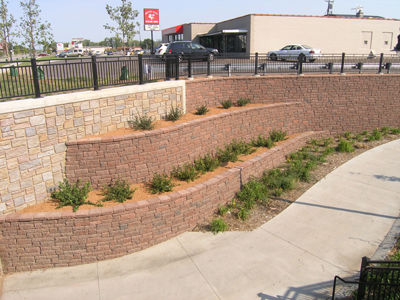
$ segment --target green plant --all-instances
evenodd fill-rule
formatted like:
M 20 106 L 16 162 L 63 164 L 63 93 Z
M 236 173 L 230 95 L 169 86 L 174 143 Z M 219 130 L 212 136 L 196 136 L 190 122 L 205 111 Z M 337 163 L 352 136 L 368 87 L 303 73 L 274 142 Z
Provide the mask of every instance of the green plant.
M 217 152 L 217 157 L 218 159 L 221 163 L 234 162 L 238 160 L 238 154 L 234 152 L 231 151 L 231 149 L 227 148 L 223 149 L 218 149 Z
M 366 136 L 370 133 L 366 130 L 364 130 L 364 132 L 363 130 L 361 134 L 365 136 Z
M 268 170 L 270 171 L 264 173 L 262 180 L 266 187 L 271 190 L 273 195 L 277 197 L 281 195 L 283 191 L 292 190 L 295 184 L 295 178 L 291 175 L 286 172 L 279 169 L 274 169 L 272 170 Z
M 357 140 L 355 141 L 362 142 L 364 141 L 364 136 L 361 134 L 356 134 L 355 139 Z
M 160 193 L 162 193 L 171 191 L 174 186 L 171 179 L 168 175 L 164 174 L 154 174 L 152 181 L 150 185 L 150 189 L 153 194 Z
M 194 161 L 194 165 L 196 170 L 201 173 L 211 172 L 212 171 L 216 169 L 220 164 L 219 159 L 208 154 L 205 156 Z
M 367 137 L 368 141 L 377 141 L 381 139 L 382 138 L 382 134 L 380 130 L 379 132 L 379 129 L 374 129 L 371 134 Z
M 274 130 L 272 131 L 271 131 L 269 136 L 273 142 L 277 142 L 285 139 L 285 138 L 287 134 L 287 132 L 284 132 L 280 130 Z
M 243 141 L 238 141 L 234 139 L 226 148 L 240 156 L 242 154 L 247 155 L 253 153 L 255 150 L 251 145 L 246 143 Z
M 391 128 L 390 130 L 390 134 L 396 134 L 394 135 L 400 134 L 400 128 Z
M 223 232 L 227 230 L 228 228 L 228 226 L 225 221 L 221 218 L 216 218 L 214 219 L 213 219 L 210 225 L 210 230 L 215 234 L 217 234 L 219 232 Z
M 231 100 L 224 100 L 226 101 L 221 101 L 220 103 L 224 109 L 228 109 L 233 106 L 233 104 Z
M 350 140 L 352 137 L 352 133 L 347 131 L 348 132 L 344 132 L 343 137 L 347 139 L 348 140 Z
M 248 219 L 249 215 L 249 209 L 248 209 L 244 207 L 243 207 L 237 212 L 237 216 L 240 220 L 244 221 Z
M 198 172 L 196 169 L 194 164 L 186 164 L 182 166 L 174 168 L 174 169 L 172 172 L 172 176 L 182 181 L 188 181 L 186 182 L 194 181 L 198 176 Z
M 204 115 L 209 111 L 206 105 L 203 105 L 197 108 L 196 107 L 196 111 L 195 114 L 198 115 Z
M 260 202 L 264 204 L 268 203 L 268 197 L 269 195 L 267 187 L 261 182 L 257 180 L 252 179 L 242 187 L 242 189 L 236 194 L 236 198 L 241 202 L 242 202 L 245 208 L 248 209 L 252 209 L 256 202 Z
M 311 176 L 310 171 L 315 168 L 316 164 L 316 162 L 315 161 L 311 161 L 293 160 L 295 161 L 291 161 L 287 170 L 287 174 L 294 177 L 299 179 L 300 180 L 305 182 L 309 182 L 311 178 Z
M 261 135 L 259 135 L 255 140 L 254 138 L 251 142 L 251 145 L 254 147 L 263 147 L 272 148 L 274 145 L 274 143 L 270 137 L 266 138 Z
M 341 138 L 336 148 L 336 151 L 339 152 L 344 152 L 348 153 L 350 152 L 354 152 L 354 147 L 352 143 L 346 140 L 342 139 Z
M 145 115 L 139 116 L 141 115 L 135 115 L 133 119 L 129 120 L 128 121 L 129 126 L 133 129 L 138 130 L 152 130 L 154 127 L 154 121 L 152 117 L 150 116 Z
M 59 202 L 58 208 L 66 206 L 72 206 L 74 213 L 82 204 L 99 205 L 88 201 L 86 201 L 88 194 L 91 191 L 90 182 L 86 182 L 85 184 L 81 186 L 80 181 L 76 181 L 75 184 L 70 184 L 68 180 L 64 178 L 63 182 L 60 182 L 57 190 L 51 193 L 51 197 Z
M 385 136 L 389 134 L 390 130 L 390 128 L 388 127 L 382 127 L 380 130 L 383 136 Z
M 246 98 L 241 98 L 237 101 L 236 105 L 237 103 L 237 106 L 242 107 L 240 106 L 244 106 L 250 103 L 250 99 Z
M 110 183 L 109 185 L 105 186 L 103 190 L 103 195 L 106 197 L 102 200 L 105 201 L 110 201 L 114 200 L 121 203 L 127 200 L 127 199 L 131 199 L 135 191 L 135 189 L 131 189 L 129 185 L 126 181 L 119 178 L 114 182 Z
M 223 216 L 229 211 L 229 207 L 227 206 L 221 205 L 223 206 L 219 206 L 218 210 L 218 214 L 221 216 Z
M 172 106 L 170 111 L 168 112 L 166 116 L 166 120 L 171 121 L 176 121 L 180 119 L 182 117 L 183 113 L 182 109 L 178 107 L 175 107 L 175 108 Z

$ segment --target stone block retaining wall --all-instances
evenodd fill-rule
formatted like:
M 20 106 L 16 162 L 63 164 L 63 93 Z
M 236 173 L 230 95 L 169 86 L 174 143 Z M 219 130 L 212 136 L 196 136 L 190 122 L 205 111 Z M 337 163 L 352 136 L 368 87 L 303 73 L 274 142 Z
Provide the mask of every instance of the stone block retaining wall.
M 245 108 L 236 111 L 228 112 L 199 119 L 161 129 L 115 137 L 89 138 L 67 143 L 66 176 L 72 183 L 79 179 L 84 182 L 90 181 L 93 187 L 101 187 L 119 177 L 126 179 L 133 184 L 151 180 L 155 173 L 169 173 L 175 167 L 194 160 L 206 154 L 215 152 L 217 148 L 222 148 L 234 139 L 249 141 L 261 134 L 265 136 L 273 129 L 281 129 L 286 131 L 290 134 L 294 132 L 302 132 L 305 124 L 299 122 L 298 117 L 304 114 L 303 107 L 300 103 L 294 102 L 290 103 L 278 103 L 259 107 Z
M 287 154 L 295 151 L 305 144 L 306 140 L 320 136 L 320 133 L 308 132 L 286 141 L 272 149 L 254 158 L 250 162 L 231 169 L 211 179 L 184 190 L 160 196 L 147 200 L 134 203 L 120 204 L 114 207 L 98 208 L 91 210 L 79 210 L 75 213 L 62 212 L 22 214 L 13 214 L 0 216 L 0 254 L 4 273 L 35 270 L 44 268 L 68 266 L 93 262 L 120 256 L 152 246 L 193 228 L 196 224 L 209 216 L 221 205 L 231 200 L 240 188 L 241 183 L 247 183 L 250 174 L 256 173 L 264 167 L 276 167 L 284 161 Z
M 185 85 L 183 81 L 170 82 L 154 83 L 143 86 L 133 86 L 95 91 L 82 92 L 53 96 L 37 99 L 17 100 L 0 103 L 0 214 L 11 212 L 18 208 L 44 201 L 49 195 L 49 190 L 62 180 L 65 174 L 65 164 L 66 142 L 73 141 L 94 134 L 107 132 L 128 126 L 127 121 L 132 115 L 137 113 L 141 114 L 145 113 L 159 120 L 172 106 L 185 108 Z

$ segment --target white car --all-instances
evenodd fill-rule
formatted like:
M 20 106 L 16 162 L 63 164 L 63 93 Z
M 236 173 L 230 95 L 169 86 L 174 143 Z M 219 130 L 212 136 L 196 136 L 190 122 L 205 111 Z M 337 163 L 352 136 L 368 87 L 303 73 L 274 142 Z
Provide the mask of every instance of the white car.
M 305 61 L 314 62 L 318 58 L 322 56 L 320 49 L 316 49 L 305 45 L 293 44 L 295 45 L 288 45 L 279 50 L 271 51 L 267 52 L 267 57 L 271 60 L 275 61 L 279 59 L 282 60 L 297 60 L 301 59 L 302 61 L 307 62 Z
M 164 55 L 169 44 L 170 43 L 161 43 L 155 50 L 155 55 L 161 57 Z

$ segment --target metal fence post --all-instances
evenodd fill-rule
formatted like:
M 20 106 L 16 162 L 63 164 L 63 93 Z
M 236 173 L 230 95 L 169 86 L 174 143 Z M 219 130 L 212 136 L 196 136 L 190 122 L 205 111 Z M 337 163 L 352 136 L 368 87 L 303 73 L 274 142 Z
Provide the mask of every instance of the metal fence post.
M 139 84 L 143 84 L 144 83 L 143 76 L 143 59 L 142 54 L 139 54 L 138 57 L 138 61 L 139 77 Z
M 334 66 L 333 62 L 330 62 L 329 64 L 328 62 L 329 74 L 332 74 L 333 72 L 333 64 Z
M 341 69 L 340 73 L 343 74 L 344 74 L 344 65 L 345 57 L 345 53 L 342 53 L 341 65 Z
M 192 61 L 190 57 L 188 59 L 188 77 L 189 79 L 192 78 Z
M 177 55 L 176 59 L 175 64 L 176 62 L 175 67 L 175 79 L 178 80 L 179 80 L 179 58 Z
M 207 75 L 208 77 L 212 75 L 211 74 L 210 61 L 208 58 L 207 63 Z
M 254 75 L 258 75 L 258 52 L 256 52 L 255 55 L 255 66 Z
M 368 258 L 364 256 L 363 258 L 362 256 L 362 261 L 360 271 L 359 287 L 358 288 L 357 299 L 359 300 L 364 299 L 365 294 L 366 290 L 366 279 L 367 273 L 365 270 L 368 264 Z
M 380 74 L 382 74 L 382 70 L 383 60 L 384 55 L 382 52 L 380 55 L 379 69 L 378 72 Z
M 303 73 L 303 57 L 301 56 L 300 55 L 298 59 L 297 74 L 300 75 Z
M 387 69 L 387 74 L 391 73 L 390 72 L 390 71 L 392 64 L 393 63 L 389 62 L 385 64 L 385 68 Z
M 170 59 L 171 58 L 167 57 L 165 59 L 165 76 L 167 81 L 171 80 L 170 79 Z
M 92 66 L 93 78 L 93 82 L 94 90 L 99 90 L 98 76 L 97 67 L 96 56 L 94 55 L 90 58 L 92 58 Z
M 36 60 L 35 58 L 32 58 L 31 61 L 32 74 L 33 80 L 34 85 L 35 95 L 36 98 L 40 98 L 41 95 L 40 90 L 39 80 L 38 76 Z

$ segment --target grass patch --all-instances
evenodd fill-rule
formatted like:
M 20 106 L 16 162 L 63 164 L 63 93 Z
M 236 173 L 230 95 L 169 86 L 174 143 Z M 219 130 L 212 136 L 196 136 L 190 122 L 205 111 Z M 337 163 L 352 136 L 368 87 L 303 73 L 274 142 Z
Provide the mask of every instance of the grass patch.
M 342 139 L 341 138 L 336 148 L 337 153 L 338 152 L 347 153 L 354 152 L 354 147 L 352 143 L 346 140 Z
M 208 154 L 205 156 L 194 161 L 194 165 L 196 170 L 201 173 L 204 174 L 204 173 L 213 171 L 217 168 L 218 168 L 220 164 L 219 159 Z
M 281 130 L 274 130 L 272 131 L 271 131 L 269 136 L 273 142 L 276 142 L 281 141 L 285 139 L 288 133 Z
M 251 142 L 251 145 L 254 147 L 262 147 L 271 148 L 275 145 L 271 138 L 270 137 L 266 138 L 264 136 L 260 135 L 255 139 L 254 138 Z

